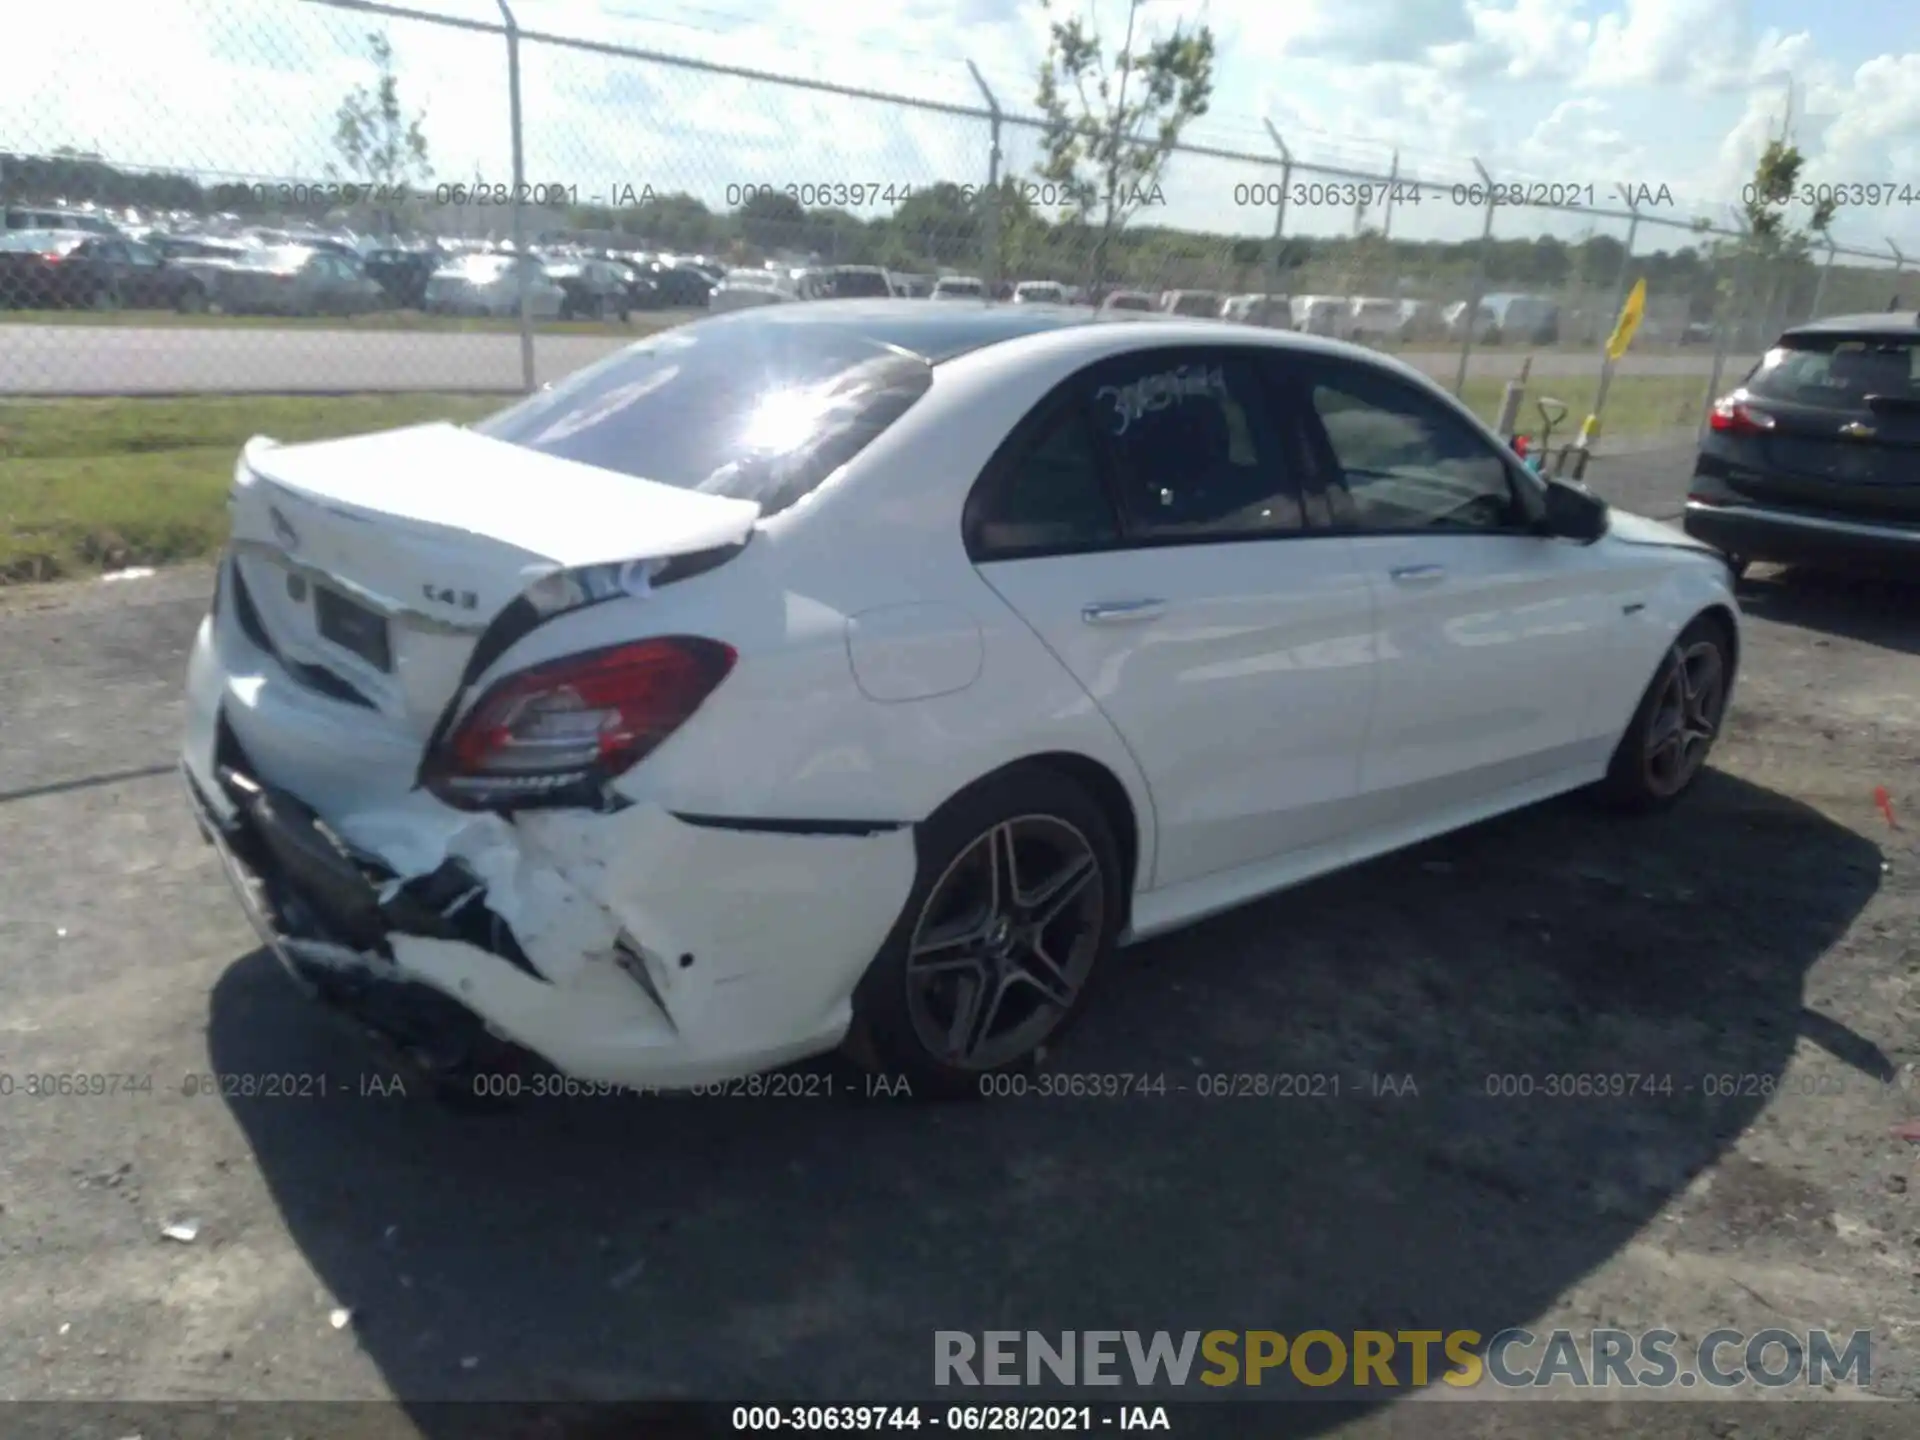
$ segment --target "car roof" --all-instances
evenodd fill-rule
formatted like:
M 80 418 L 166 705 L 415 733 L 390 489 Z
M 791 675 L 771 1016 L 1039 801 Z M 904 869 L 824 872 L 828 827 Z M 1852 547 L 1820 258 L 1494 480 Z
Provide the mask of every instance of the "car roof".
M 1854 335 L 1885 336 L 1891 338 L 1912 338 L 1920 335 L 1920 315 L 1911 309 L 1828 317 L 1789 327 L 1781 337 L 1835 335 Z
M 10 237 L 40 237 L 32 243 L 62 243 L 76 241 L 84 242 L 105 238 L 94 232 L 62 227 L 27 227 L 7 232 Z
M 734 312 L 701 323 L 719 324 L 812 326 L 869 340 L 935 364 L 987 347 L 1038 334 L 1081 326 L 1141 323 L 1136 319 L 1118 321 L 1082 307 L 1042 304 L 1015 307 L 987 301 L 931 306 L 922 300 L 873 298 L 816 301 L 803 305 Z M 1232 333 L 1237 327 L 1221 327 Z
M 1046 304 L 1015 306 L 984 301 L 935 307 L 914 299 L 853 299 L 732 311 L 696 322 L 704 326 L 806 326 L 867 340 L 918 357 L 932 366 L 992 347 L 1030 340 L 1085 353 L 1089 360 L 1133 348 L 1116 342 L 1116 336 L 1141 334 L 1140 348 L 1153 344 L 1277 349 L 1356 360 L 1427 379 L 1396 358 L 1330 338 L 1247 326 L 1214 318 L 1184 317 L 1165 312 L 1127 312 L 1118 315 L 1080 307 Z

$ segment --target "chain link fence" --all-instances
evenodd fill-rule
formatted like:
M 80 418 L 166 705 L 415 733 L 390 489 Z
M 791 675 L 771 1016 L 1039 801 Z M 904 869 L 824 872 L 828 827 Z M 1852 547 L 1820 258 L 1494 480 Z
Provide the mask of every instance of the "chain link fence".
M 224 63 L 221 95 L 182 92 L 163 63 L 115 72 L 104 100 L 112 142 L 81 149 L 65 127 L 73 107 L 47 104 L 62 76 L 0 96 L 0 189 L 10 233 L 0 247 L 0 393 L 30 395 L 210 392 L 516 392 L 553 379 L 647 332 L 729 306 L 884 292 L 1165 309 L 1332 335 L 1394 352 L 1476 401 L 1517 374 L 1585 416 L 1605 393 L 1625 432 L 1678 431 L 1789 322 L 1903 304 L 1904 255 L 1822 241 L 1804 256 L 1767 255 L 1731 221 L 1734 206 L 1690 207 L 1660 187 L 1614 182 L 1540 183 L 1465 160 L 1440 177 L 1392 161 L 1376 170 L 1312 158 L 1267 124 L 1233 144 L 1183 143 L 1117 217 L 1071 218 L 1063 187 L 1040 177 L 1045 124 L 969 66 L 967 99 L 920 99 L 523 27 L 506 4 L 457 18 L 357 0 L 174 0 Z M 400 153 L 349 161 L 338 131 L 343 94 L 358 86 L 379 109 L 378 45 L 391 46 Z M 125 47 L 178 45 L 178 25 L 96 0 L 74 0 L 63 14 L 78 34 L 109 26 Z M 1644 278 L 1649 300 L 1631 353 L 1611 368 L 1602 351 L 1630 287 Z M 434 118 L 432 165 L 407 169 L 404 121 L 417 105 Z

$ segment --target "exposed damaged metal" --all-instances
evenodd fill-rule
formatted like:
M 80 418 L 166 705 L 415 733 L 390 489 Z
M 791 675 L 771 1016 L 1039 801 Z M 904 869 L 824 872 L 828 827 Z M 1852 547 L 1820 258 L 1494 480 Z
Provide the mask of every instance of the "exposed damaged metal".
M 740 1047 L 764 1046 L 771 1064 L 817 1050 L 845 1027 L 829 996 L 855 979 L 860 958 L 885 932 L 911 884 L 915 860 L 910 827 L 896 822 L 778 822 L 765 828 L 695 824 L 651 803 L 630 803 L 613 812 L 551 807 L 512 815 L 450 810 L 425 792 L 374 813 L 324 818 L 293 794 L 260 781 L 231 725 L 218 724 L 216 782 L 232 814 L 226 822 L 194 782 L 202 823 L 267 909 L 264 934 L 305 986 L 443 1074 L 488 1041 L 551 1059 L 573 1074 L 639 1084 L 725 1072 Z M 851 866 L 876 877 L 877 904 L 816 908 L 821 936 L 849 958 L 847 975 L 822 977 L 790 964 L 795 906 L 815 907 L 828 877 Z M 818 1033 L 802 1042 L 759 1040 L 794 1003 L 821 1007 Z M 676 905 L 697 883 L 708 892 L 708 903 L 688 913 Z
M 339 951 L 327 962 L 341 969 L 367 965 L 367 955 L 392 960 L 391 933 L 459 941 L 493 953 L 543 984 L 548 980 L 530 961 L 506 920 L 486 902 L 487 886 L 464 860 L 451 856 L 430 872 L 402 877 L 380 860 L 350 846 L 298 798 L 266 786 L 230 766 L 222 766 L 218 778 L 245 820 L 228 841 L 244 846 L 293 942 L 298 940 L 316 960 L 324 950 Z

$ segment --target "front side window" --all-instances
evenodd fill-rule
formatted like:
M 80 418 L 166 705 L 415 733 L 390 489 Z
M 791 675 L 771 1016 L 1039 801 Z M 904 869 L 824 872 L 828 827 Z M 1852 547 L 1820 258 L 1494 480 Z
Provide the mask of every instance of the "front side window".
M 905 413 L 932 385 L 928 362 L 844 328 L 827 324 L 775 325 L 750 309 L 704 324 L 668 331 L 586 368 L 475 425 L 477 432 L 545 453 L 681 488 L 754 500 L 770 516 L 809 494 Z
M 1436 400 L 1381 372 L 1346 366 L 1317 368 L 1304 379 L 1349 503 L 1342 507 L 1351 523 L 1362 529 L 1389 531 L 1424 530 L 1469 531 L 1512 528 L 1521 520 L 1508 464 L 1501 452 Z
M 1272 404 L 1251 364 L 1241 357 L 1203 352 L 1149 351 L 1103 367 L 1094 379 L 1091 398 L 1096 420 L 1105 430 L 1114 457 L 1121 508 L 1129 534 L 1156 539 L 1200 539 L 1298 532 L 1304 524 L 1297 478 L 1271 422 Z

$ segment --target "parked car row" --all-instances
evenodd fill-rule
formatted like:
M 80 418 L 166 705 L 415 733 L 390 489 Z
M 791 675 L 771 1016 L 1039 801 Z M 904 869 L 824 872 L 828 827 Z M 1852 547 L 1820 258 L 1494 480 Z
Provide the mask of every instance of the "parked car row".
M 405 241 L 320 229 L 289 230 L 241 224 L 234 216 L 127 226 L 104 212 L 18 205 L 6 207 L 0 241 L 0 308 L 147 308 L 313 316 L 352 314 L 395 308 L 450 314 L 504 316 L 518 313 L 523 272 L 530 313 L 537 319 L 627 320 L 636 309 L 702 309 L 725 271 L 701 257 L 607 250 L 567 244 L 545 245 L 522 252 L 492 244 L 440 239 Z
M 1203 289 L 1147 290 L 1113 289 L 1096 294 L 1057 281 L 1023 280 L 990 284 L 976 275 L 942 274 L 923 288 L 905 277 L 873 267 L 846 266 L 807 271 L 770 265 L 762 269 L 730 271 L 709 302 L 716 311 L 784 301 L 864 295 L 922 296 L 931 300 L 1093 306 L 1101 311 L 1168 314 L 1196 318 L 1215 318 L 1267 328 L 1298 331 L 1365 344 L 1388 345 L 1425 341 L 1459 343 L 1469 329 L 1466 301 L 1447 306 L 1420 299 L 1336 295 L 1228 294 Z M 1492 293 L 1480 300 L 1472 328 L 1475 343 L 1553 344 L 1560 338 L 1562 320 L 1559 304 L 1540 296 Z M 846 277 L 858 274 L 866 279 L 863 288 L 849 289 Z
M 1044 278 L 989 282 L 966 274 L 912 275 L 870 265 L 780 264 L 728 269 L 707 258 L 589 246 L 551 236 L 524 252 L 493 244 L 440 239 L 409 244 L 337 231 L 271 229 L 243 226 L 124 229 L 101 213 L 12 205 L 0 245 L 0 307 L 164 308 L 292 315 L 344 315 L 392 307 L 450 315 L 506 317 L 519 313 L 523 274 L 529 314 L 536 319 L 627 321 L 635 311 L 670 309 L 728 310 L 777 303 L 827 299 L 905 297 L 1030 305 L 1091 305 L 1101 310 L 1213 318 L 1382 346 L 1415 342 L 1553 344 L 1562 336 L 1562 307 L 1545 297 L 1518 293 L 1490 293 L 1474 306 L 1375 296 L 1229 294 L 1203 289 L 1090 291 Z

